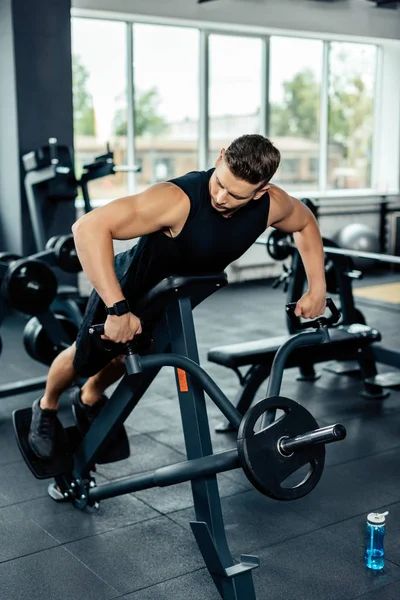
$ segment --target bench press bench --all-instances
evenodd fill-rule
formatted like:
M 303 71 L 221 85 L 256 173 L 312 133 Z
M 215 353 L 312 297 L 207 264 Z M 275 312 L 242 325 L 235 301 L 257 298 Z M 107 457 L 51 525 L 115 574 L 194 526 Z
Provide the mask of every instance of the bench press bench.
M 357 361 L 360 368 L 364 386 L 362 395 L 375 398 L 383 398 L 387 395 L 380 386 L 366 381 L 367 378 L 375 377 L 377 373 L 374 354 L 370 345 L 381 340 L 381 334 L 375 329 L 363 324 L 349 324 L 329 329 L 330 342 L 314 346 L 304 346 L 293 351 L 287 360 L 285 368 L 299 367 L 303 375 L 300 379 L 312 381 L 317 378 L 313 368 L 314 364 L 329 361 Z M 260 386 L 269 376 L 275 355 L 280 346 L 293 336 L 289 335 L 267 338 L 254 341 L 211 348 L 207 356 L 209 361 L 234 370 L 239 379 L 240 386 L 235 403 L 237 410 L 244 415 L 252 404 L 256 393 Z M 215 429 L 220 432 L 232 430 L 231 424 L 226 421 Z M 240 371 L 240 367 L 249 367 L 244 374 Z

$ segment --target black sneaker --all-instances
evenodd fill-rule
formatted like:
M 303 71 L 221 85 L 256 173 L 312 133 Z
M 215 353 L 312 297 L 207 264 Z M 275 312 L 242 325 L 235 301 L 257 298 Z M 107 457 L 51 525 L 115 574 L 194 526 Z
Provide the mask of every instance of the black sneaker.
M 79 432 L 84 437 L 108 400 L 107 396 L 103 394 L 98 401 L 92 406 L 84 404 L 81 399 L 81 389 L 77 387 L 72 394 L 72 407 Z
M 53 458 L 54 454 L 56 436 L 57 414 L 57 410 L 47 409 L 41 409 L 40 404 L 40 398 L 33 403 L 32 410 L 32 417 L 28 439 L 31 449 L 36 456 L 43 459 L 49 459 Z

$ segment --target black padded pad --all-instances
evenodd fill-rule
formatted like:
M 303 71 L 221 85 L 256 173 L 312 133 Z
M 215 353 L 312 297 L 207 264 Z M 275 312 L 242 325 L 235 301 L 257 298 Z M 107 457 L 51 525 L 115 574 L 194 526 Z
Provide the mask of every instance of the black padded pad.
M 64 429 L 58 419 L 56 436 L 57 444 L 55 453 L 55 457 L 51 460 L 46 460 L 38 458 L 31 450 L 28 438 L 32 415 L 32 408 L 17 410 L 13 412 L 13 424 L 19 448 L 26 463 L 35 477 L 39 479 L 43 479 L 52 478 L 59 475 L 72 472 L 73 464 L 73 453 L 78 446 L 81 440 L 77 427 L 71 427 Z
M 331 341 L 326 343 L 310 346 L 302 346 L 296 349 L 290 354 L 286 364 L 286 368 L 298 366 L 308 359 L 315 363 L 330 360 L 346 360 L 355 359 L 354 354 L 358 348 L 363 348 L 373 343 L 381 340 L 381 335 L 377 330 L 362 324 L 353 324 L 336 327 L 329 330 Z M 278 349 L 293 336 L 287 335 L 213 348 L 209 350 L 207 357 L 209 361 L 231 368 L 255 364 L 272 364 L 273 360 Z
M 228 282 L 226 273 L 190 276 L 169 276 L 158 283 L 135 303 L 135 310 L 141 317 L 145 321 L 157 321 L 165 311 L 165 307 L 170 303 L 178 298 L 191 297 L 192 308 L 194 308 L 213 293 L 218 290 L 227 285 Z

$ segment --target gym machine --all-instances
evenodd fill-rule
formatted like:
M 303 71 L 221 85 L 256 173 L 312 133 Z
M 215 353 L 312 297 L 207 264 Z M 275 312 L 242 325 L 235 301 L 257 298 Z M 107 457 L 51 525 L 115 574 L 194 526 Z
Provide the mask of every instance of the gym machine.
M 310 412 L 293 400 L 279 396 L 283 370 L 290 353 L 301 346 L 311 343 L 323 347 L 328 339 L 327 326 L 336 322 L 340 315 L 333 304 L 329 302 L 332 315 L 329 319 L 320 318 L 306 325 L 317 330 L 301 333 L 291 339 L 277 352 L 266 398 L 257 404 L 243 417 L 210 377 L 200 366 L 192 310 L 210 295 L 227 284 L 225 273 L 191 277 L 171 276 L 161 281 L 138 301 L 133 310 L 142 319 L 143 333 L 124 345 L 126 373 L 85 437 L 80 440 L 76 427 L 64 429 L 59 422 L 57 437 L 58 446 L 55 458 L 50 461 L 39 460 L 31 451 L 28 440 L 32 408 L 14 411 L 13 422 L 19 446 L 26 463 L 37 478 L 55 478 L 48 491 L 52 498 L 59 501 L 70 501 L 76 508 L 83 509 L 88 505 L 95 506 L 100 500 L 153 487 L 163 487 L 187 481 L 191 482 L 196 518 L 191 527 L 207 567 L 223 600 L 256 600 L 251 571 L 259 565 L 259 557 L 242 555 L 239 562 L 233 560 L 227 543 L 217 483 L 216 474 L 241 467 L 251 482 L 260 492 L 278 500 L 287 501 L 303 497 L 316 486 L 323 472 L 326 443 L 343 440 L 347 432 L 340 423 L 320 429 Z M 163 366 L 174 366 L 187 455 L 187 461 L 97 486 L 92 474 L 97 457 L 115 431 L 121 426 Z M 213 454 L 204 391 L 238 430 L 237 447 Z M 109 352 L 110 360 L 122 350 L 101 340 L 104 324 L 89 327 L 89 333 L 104 352 Z M 308 464 L 307 474 L 294 484 L 290 477 L 295 477 Z M 291 319 L 295 319 L 293 305 L 286 308 Z M 284 417 L 274 420 L 277 409 L 283 411 Z M 261 421 L 261 429 L 255 426 Z
M 56 138 L 49 138 L 47 145 L 23 155 L 22 160 L 25 171 L 24 183 L 35 244 L 38 252 L 43 251 L 46 246 L 46 230 L 54 215 L 54 207 L 58 202 L 75 201 L 79 186 L 82 191 L 85 213 L 92 210 L 88 187 L 89 182 L 115 173 L 119 171 L 128 172 L 139 172 L 139 168 L 135 166 L 115 166 L 114 161 L 114 155 L 107 143 L 107 152 L 95 158 L 94 162 L 84 165 L 84 171 L 79 181 L 75 176 L 71 150 L 67 146 L 59 144 Z
M 367 258 L 372 261 L 396 265 L 400 264 L 400 257 L 382 253 L 383 254 L 353 251 L 340 248 L 331 240 L 323 238 L 325 258 L 325 269 L 328 294 L 338 294 L 340 302 L 340 309 L 343 316 L 339 324 L 367 324 L 362 312 L 356 307 L 353 295 L 352 284 L 353 280 L 362 278 L 362 272 L 354 268 L 352 258 L 357 257 Z M 276 230 L 271 233 L 266 241 L 262 240 L 261 243 L 265 244 L 268 254 L 276 260 L 285 260 L 288 256 L 292 256 L 291 273 L 292 281 L 287 289 L 289 297 L 289 302 L 301 296 L 306 282 L 305 272 L 298 252 L 290 236 Z M 371 347 L 370 364 L 377 362 L 394 367 L 398 370 L 382 374 L 378 374 L 375 366 L 372 367 L 372 372 L 366 374 L 364 382 L 368 385 L 384 387 L 400 387 L 400 352 L 386 348 L 381 344 L 373 343 Z M 340 375 L 356 371 L 355 367 L 335 361 L 324 368 Z M 387 397 L 387 393 L 381 397 Z M 289 331 L 293 332 L 289 327 Z

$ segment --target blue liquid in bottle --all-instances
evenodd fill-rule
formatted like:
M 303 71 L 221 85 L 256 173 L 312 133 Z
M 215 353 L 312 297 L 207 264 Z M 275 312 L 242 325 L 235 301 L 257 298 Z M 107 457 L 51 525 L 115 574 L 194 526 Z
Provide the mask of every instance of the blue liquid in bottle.
M 384 538 L 386 530 L 385 525 L 385 518 L 388 512 L 382 514 L 376 513 L 369 513 L 366 527 L 367 539 L 367 543 L 364 558 L 365 565 L 372 570 L 380 570 L 384 568 L 385 561 L 384 544 Z

